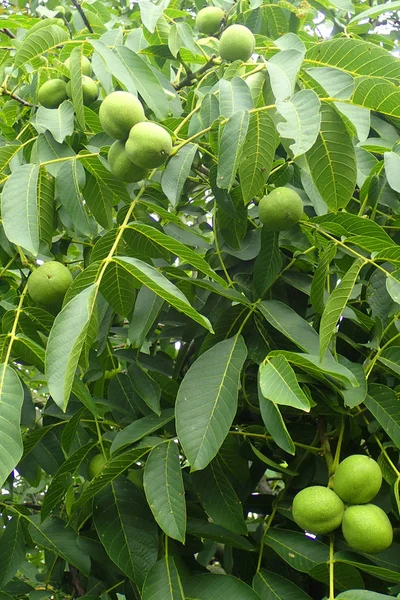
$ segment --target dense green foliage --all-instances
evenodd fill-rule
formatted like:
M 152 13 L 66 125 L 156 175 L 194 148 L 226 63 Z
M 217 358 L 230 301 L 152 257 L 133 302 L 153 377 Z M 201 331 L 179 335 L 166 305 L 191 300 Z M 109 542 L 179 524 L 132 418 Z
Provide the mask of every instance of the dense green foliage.
M 1 186 L 0 269 L 0 459 L 2 535 L 0 542 L 0 600 L 137 600 L 311 600 L 378 600 L 400 595 L 400 403 L 400 235 L 400 63 L 397 43 L 400 5 L 346 0 L 214 0 L 225 16 L 214 38 L 199 32 L 195 16 L 206 3 L 192 0 L 82 0 L 9 0 L 0 8 L 0 182 Z M 320 485 L 330 493 L 338 463 L 354 453 L 369 456 L 378 462 L 384 481 L 371 503 L 346 509 L 344 528 L 313 538 L 293 521 L 292 500 L 300 490 Z M 47 309 L 29 289 L 29 279 L 49 260 L 65 266 L 74 278 L 62 287 L 63 305 Z M 258 214 L 261 199 L 282 186 L 302 198 L 290 228 L 264 226 Z M 233 60 L 240 45 L 230 39 L 219 56 L 219 37 L 237 24 L 246 28 L 245 61 Z M 126 108 L 109 101 L 115 91 L 129 93 Z M 125 147 L 133 125 L 142 133 Z M 142 144 L 151 150 L 143 161 Z

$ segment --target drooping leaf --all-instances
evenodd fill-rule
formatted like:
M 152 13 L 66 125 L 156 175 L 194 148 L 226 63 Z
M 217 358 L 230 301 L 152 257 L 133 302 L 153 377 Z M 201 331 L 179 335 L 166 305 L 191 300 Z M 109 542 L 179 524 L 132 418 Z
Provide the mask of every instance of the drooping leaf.
M 230 190 L 233 184 L 238 166 L 243 146 L 246 136 L 249 124 L 249 113 L 246 111 L 239 111 L 230 117 L 223 127 L 220 143 L 218 167 L 217 180 L 217 184 L 220 189 L 225 189 Z
M 262 395 L 267 399 L 275 403 L 294 407 L 304 411 L 309 412 L 310 408 L 310 402 L 308 398 L 302 390 L 298 383 L 295 373 L 284 356 L 280 355 L 266 360 L 260 365 L 259 372 L 259 382 Z
M 354 149 L 351 138 L 343 121 L 334 108 L 324 104 L 321 108 L 321 127 L 316 141 L 312 148 L 306 153 L 306 157 L 312 178 L 321 196 L 331 210 L 336 212 L 341 208 L 345 208 L 350 200 L 356 184 L 356 163 Z
M 39 173 L 39 169 L 38 165 L 30 164 L 26 164 L 17 168 L 8 179 L 4 187 L 1 197 L 1 205 L 2 223 L 7 237 L 11 242 L 21 246 L 35 256 L 37 255 L 39 248 L 39 223 L 37 203 L 37 188 Z
M 225 474 L 216 461 L 212 461 L 205 469 L 197 471 L 191 475 L 195 490 L 208 514 L 214 522 L 238 534 L 247 535 L 247 528 L 243 514 L 243 507 L 234 489 Z
M 110 558 L 121 570 L 126 575 L 141 588 L 148 572 L 157 562 L 158 536 L 157 528 L 143 495 L 126 477 L 122 477 L 112 482 L 96 496 L 94 508 L 94 523 L 100 539 Z
M 338 321 L 346 305 L 361 268 L 364 264 L 364 259 L 356 259 L 352 265 L 331 294 L 323 312 L 320 325 L 320 353 L 321 361 L 324 356 L 336 327 Z
M 186 374 L 179 388 L 176 403 L 176 423 L 177 433 L 189 462 L 193 471 L 205 468 L 217 453 L 225 438 L 231 425 L 237 409 L 238 386 L 240 374 L 247 352 L 243 339 L 239 334 L 230 339 L 220 342 L 204 353 L 195 361 Z
M 20 418 L 24 395 L 21 382 L 15 371 L 9 366 L 4 363 L 0 365 L 0 446 L 1 450 L 0 471 L 0 481 L 2 486 L 10 473 L 15 468 L 22 456 L 23 452 L 22 441 L 20 429 Z
M 81 351 L 83 347 L 96 300 L 97 288 L 93 283 L 68 302 L 57 316 L 52 329 L 50 333 L 46 355 L 46 371 L 49 388 L 54 400 L 62 410 L 66 410 Z
M 272 166 L 277 140 L 276 130 L 273 120 L 267 112 L 258 112 L 250 116 L 248 129 L 243 147 L 242 155 L 240 159 L 239 170 L 240 183 L 245 205 L 255 196 L 261 192 L 268 178 Z
M 161 559 L 154 565 L 148 573 L 145 580 L 142 592 L 142 596 L 143 600 L 185 600 L 185 598 L 180 577 L 173 558 L 169 556 Z
M 261 600 L 311 600 L 309 595 L 291 581 L 277 574 L 265 569 L 262 569 L 255 574 L 253 581 L 253 588 L 258 594 Z
M 185 496 L 178 447 L 174 440 L 169 440 L 168 442 L 160 444 L 151 451 L 145 465 L 143 482 L 147 500 L 155 519 L 165 534 L 172 538 L 184 543 L 186 531 L 186 511 Z

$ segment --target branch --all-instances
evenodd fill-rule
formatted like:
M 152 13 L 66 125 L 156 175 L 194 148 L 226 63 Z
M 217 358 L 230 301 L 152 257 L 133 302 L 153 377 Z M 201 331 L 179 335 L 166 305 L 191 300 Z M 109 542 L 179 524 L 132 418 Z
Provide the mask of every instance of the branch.
M 16 94 L 4 88 L 0 88 L 0 95 L 7 95 L 9 96 L 20 103 L 24 106 L 29 107 L 34 107 L 35 105 L 25 100 Z
M 78 597 L 84 596 L 86 593 L 79 580 L 78 572 L 77 568 L 70 564 L 69 565 L 69 569 L 71 577 L 71 582 L 74 589 Z
M 73 4 L 78 11 L 85 25 L 90 33 L 94 33 L 94 31 L 89 22 L 86 16 L 86 15 L 78 1 L 79 0 L 71 0 Z
M 191 84 L 193 80 L 197 79 L 213 66 L 214 66 L 214 61 L 217 55 L 213 55 L 196 73 L 189 73 L 180 83 L 175 86 L 175 89 L 178 91 L 184 87 Z
M 9 38 L 14 39 L 17 37 L 7 28 L 4 28 L 0 30 L 0 31 L 9 37 Z

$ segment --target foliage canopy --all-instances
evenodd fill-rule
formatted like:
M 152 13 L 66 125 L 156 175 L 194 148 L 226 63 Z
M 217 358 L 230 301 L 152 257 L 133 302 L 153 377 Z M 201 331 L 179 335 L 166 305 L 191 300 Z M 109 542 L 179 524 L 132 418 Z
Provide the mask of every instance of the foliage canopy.
M 30 1 L 10 0 L 0 8 L 0 167 L 1 201 L 0 250 L 0 460 L 2 533 L 0 547 L 0 600 L 95 599 L 109 600 L 314 599 L 380 600 L 400 594 L 399 512 L 400 508 L 400 251 L 398 246 L 400 210 L 400 65 L 397 42 L 399 1 L 380 3 L 345 0 L 214 0 L 226 15 L 219 35 L 210 38 L 199 33 L 194 22 L 203 0 L 137 0 Z M 351 551 L 340 532 L 311 539 L 293 521 L 291 507 L 294 494 L 308 486 L 329 486 L 339 461 L 352 454 L 368 454 L 380 464 L 384 482 L 374 501 L 382 510 L 386 539 L 395 538 L 390 548 L 377 555 Z M 98 113 L 103 99 L 116 90 L 138 95 L 147 119 L 171 135 L 174 149 L 166 163 L 125 183 L 110 170 L 108 152 L 115 140 L 102 129 Z M 27 292 L 29 274 L 51 259 L 67 266 L 74 278 L 57 316 L 35 304 Z M 302 198 L 304 213 L 297 225 L 281 233 L 262 226 L 257 212 L 260 199 L 278 186 L 293 190 Z M 223 62 L 218 53 L 218 36 L 231 25 L 246 26 L 255 36 L 255 52 L 248 61 Z M 56 108 L 39 105 L 38 88 L 57 79 L 62 93 Z M 82 74 L 97 81 L 100 97 L 84 99 Z M 129 161 L 119 165 L 124 178 Z

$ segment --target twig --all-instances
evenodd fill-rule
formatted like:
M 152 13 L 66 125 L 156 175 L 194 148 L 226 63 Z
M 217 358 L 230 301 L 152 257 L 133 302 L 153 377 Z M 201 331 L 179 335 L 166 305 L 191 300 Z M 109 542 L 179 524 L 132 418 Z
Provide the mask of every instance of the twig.
M 0 31 L 12 39 L 15 39 L 16 37 L 8 28 L 4 28 Z
M 77 594 L 78 597 L 84 596 L 86 593 L 79 580 L 78 572 L 77 568 L 70 564 L 69 565 L 69 570 L 70 572 L 72 585 Z
M 199 70 L 194 73 L 189 73 L 179 84 L 175 85 L 175 89 L 178 91 L 184 87 L 189 85 L 196 79 L 208 70 L 214 65 L 214 61 L 216 57 L 215 55 L 212 55 L 208 62 L 203 65 Z
M 94 31 L 89 22 L 86 15 L 78 1 L 79 0 L 71 0 L 73 4 L 78 11 L 85 25 L 90 33 L 94 33 Z
M 9 96 L 20 103 L 24 106 L 29 107 L 34 107 L 35 105 L 25 100 L 16 94 L 4 88 L 0 88 L 0 95 L 7 95 Z

